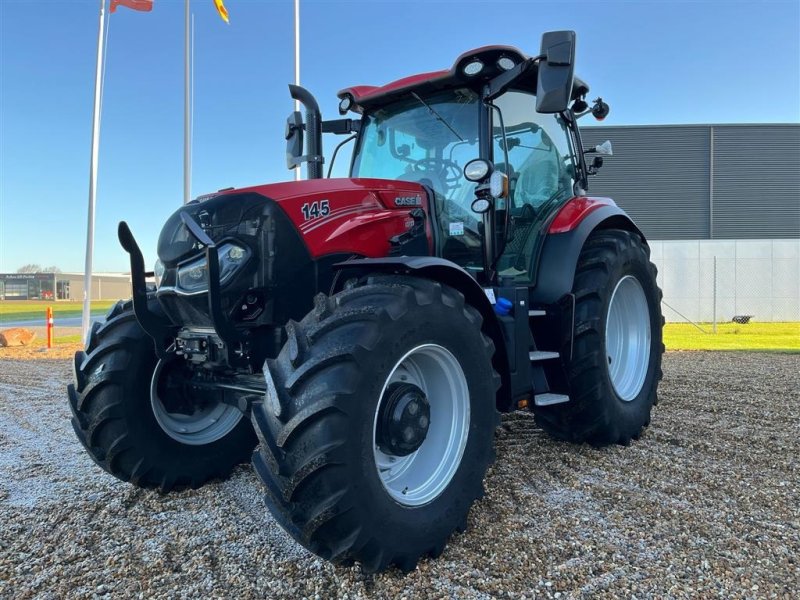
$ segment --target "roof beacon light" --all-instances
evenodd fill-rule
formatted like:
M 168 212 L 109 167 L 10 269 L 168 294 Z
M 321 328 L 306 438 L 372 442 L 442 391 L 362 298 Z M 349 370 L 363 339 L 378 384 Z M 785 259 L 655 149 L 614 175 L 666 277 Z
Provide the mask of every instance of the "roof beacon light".
M 484 66 L 483 62 L 478 59 L 474 59 L 474 60 L 466 64 L 463 69 L 464 74 L 471 77 L 479 74 L 483 70 Z
M 496 63 L 499 68 L 504 71 L 508 71 L 516 66 L 516 63 L 511 58 L 503 56 L 499 58 Z

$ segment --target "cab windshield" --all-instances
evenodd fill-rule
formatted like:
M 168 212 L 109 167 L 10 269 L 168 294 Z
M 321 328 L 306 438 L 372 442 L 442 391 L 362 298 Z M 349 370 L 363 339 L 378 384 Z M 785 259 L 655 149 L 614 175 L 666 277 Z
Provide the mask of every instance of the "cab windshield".
M 352 176 L 414 181 L 427 186 L 434 194 L 434 224 L 438 229 L 437 254 L 471 271 L 483 270 L 480 228 L 481 216 L 470 209 L 475 197 L 475 185 L 463 177 L 463 165 L 479 156 L 479 120 L 481 107 L 478 93 L 468 89 L 455 89 L 424 96 L 414 92 L 403 99 L 364 114 L 359 142 L 353 158 Z M 542 223 L 573 194 L 577 159 L 567 125 L 560 115 L 536 113 L 534 94 L 512 89 L 499 97 L 492 106 L 492 151 L 496 168 L 508 176 L 509 194 L 507 200 L 497 204 L 502 219 L 508 210 L 511 224 L 495 264 L 500 275 L 521 283 L 533 282 L 535 261 Z
M 468 89 L 455 89 L 424 96 L 415 92 L 401 100 L 363 115 L 359 144 L 354 154 L 351 177 L 370 177 L 419 182 L 434 191 L 436 219 L 442 255 L 460 264 L 481 263 L 480 237 L 478 232 L 479 216 L 471 210 L 475 185 L 464 178 L 462 172 L 464 164 L 479 156 L 479 98 L 477 93 Z

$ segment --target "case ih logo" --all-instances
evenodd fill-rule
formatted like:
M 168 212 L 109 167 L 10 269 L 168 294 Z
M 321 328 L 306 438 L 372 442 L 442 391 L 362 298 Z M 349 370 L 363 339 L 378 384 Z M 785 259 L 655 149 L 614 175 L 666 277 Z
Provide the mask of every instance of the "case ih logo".
M 421 198 L 417 195 L 412 196 L 397 196 L 394 201 L 396 206 L 421 206 Z

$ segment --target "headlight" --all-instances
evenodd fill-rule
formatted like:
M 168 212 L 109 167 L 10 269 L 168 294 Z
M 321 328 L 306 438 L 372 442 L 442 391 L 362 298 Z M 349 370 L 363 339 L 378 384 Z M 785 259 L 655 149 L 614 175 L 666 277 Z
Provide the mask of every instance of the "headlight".
M 492 165 L 486 160 L 478 158 L 470 161 L 466 164 L 463 170 L 464 176 L 467 180 L 474 182 L 479 182 L 489 175 L 492 171 Z
M 207 263 L 205 258 L 200 258 L 179 268 L 177 276 L 178 288 L 188 292 L 195 292 L 207 289 Z M 220 277 L 220 283 L 224 285 L 247 259 L 250 253 L 248 249 L 227 242 L 218 249 Z
M 157 259 L 155 263 L 153 271 L 154 273 L 154 277 L 157 288 L 160 287 L 163 276 L 165 269 L 164 265 L 160 259 Z

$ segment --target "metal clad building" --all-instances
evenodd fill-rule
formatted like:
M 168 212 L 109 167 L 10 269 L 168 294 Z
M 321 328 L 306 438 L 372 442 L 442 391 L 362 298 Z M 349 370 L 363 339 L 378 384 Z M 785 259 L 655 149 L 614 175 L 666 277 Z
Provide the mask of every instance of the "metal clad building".
M 62 300 L 79 301 L 83 299 L 83 273 L 0 273 L 0 301 L 11 300 Z M 94 273 L 92 277 L 92 299 L 110 299 L 114 300 L 131 296 L 130 274 L 124 273 Z
M 800 124 L 765 124 L 760 125 L 687 125 L 587 127 L 582 130 L 584 146 L 589 147 L 608 139 L 612 140 L 614 156 L 607 158 L 598 175 L 590 179 L 590 194 L 611 197 L 630 214 L 650 240 L 800 238 Z

